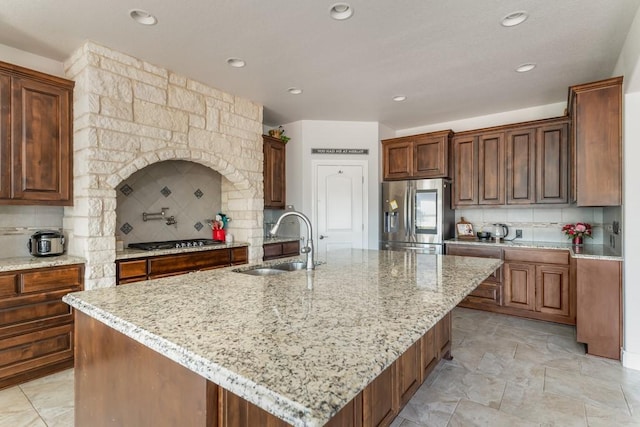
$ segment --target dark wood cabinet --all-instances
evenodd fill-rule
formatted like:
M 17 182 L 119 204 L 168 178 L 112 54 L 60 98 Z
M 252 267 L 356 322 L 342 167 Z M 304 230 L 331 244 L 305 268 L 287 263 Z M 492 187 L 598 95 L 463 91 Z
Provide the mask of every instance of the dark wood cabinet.
M 613 260 L 583 259 L 576 259 L 576 268 L 577 316 L 576 323 L 577 341 L 587 344 L 587 353 L 598 356 L 619 360 L 622 346 L 622 262 Z
M 504 290 L 504 305 L 522 310 L 535 311 L 535 300 L 536 296 L 535 281 L 535 265 L 523 263 L 507 262 L 504 266 L 505 281 Z
M 264 171 L 263 170 L 264 182 L 264 208 L 284 208 L 286 203 L 286 144 L 280 139 L 264 135 L 263 137 Z
M 417 390 L 421 384 L 421 376 L 422 372 L 421 365 L 421 342 L 417 341 L 404 353 L 400 357 L 397 361 L 398 395 L 400 407 L 404 406 L 411 398 Z
M 74 82 L 1 62 L 0 64 L 0 204 L 27 204 L 72 205 L 72 99 Z
M 477 137 L 473 135 L 466 135 L 453 137 L 454 176 L 453 181 L 453 194 L 452 203 L 454 207 L 466 207 L 478 205 L 478 150 Z
M 568 201 L 568 117 L 520 123 L 458 133 L 453 139 L 454 178 L 452 199 L 454 207 L 497 206 L 545 204 L 566 205 Z
M 438 349 L 436 344 L 435 329 L 431 328 L 420 340 L 420 366 L 421 374 L 420 379 L 421 383 L 425 381 L 428 376 L 433 370 L 439 361 L 438 354 Z
M 264 261 L 287 257 L 299 255 L 300 253 L 300 240 L 285 242 L 273 243 L 267 243 L 263 244 L 263 253 L 264 251 L 263 259 Z
M 478 136 L 478 203 L 481 205 L 500 205 L 505 204 L 505 172 L 504 133 L 492 133 L 490 134 L 483 134 Z
M 531 204 L 535 202 L 536 145 L 536 131 L 532 128 L 521 128 L 507 132 L 506 137 L 506 203 L 510 205 L 525 204 Z
M 622 204 L 622 76 L 609 79 L 570 87 L 568 105 L 569 113 L 572 119 L 571 140 L 571 188 L 572 200 L 579 206 L 617 206 Z
M 0 274 L 0 389 L 50 374 L 74 366 L 73 350 L 74 336 L 73 332 L 74 314 L 70 307 L 60 299 L 67 293 L 83 289 L 84 268 L 82 264 L 52 267 L 4 273 Z
M 500 267 L 486 279 L 459 304 L 461 307 L 474 308 L 482 308 L 502 305 L 503 291 L 502 279 L 503 267 Z M 450 244 L 446 246 L 446 255 L 470 256 L 486 258 L 502 259 L 502 249 L 498 247 L 493 247 L 490 245 L 481 246 L 471 245 L 452 245 Z
M 554 123 L 552 122 L 537 128 L 535 183 L 535 204 L 565 204 L 569 202 L 569 182 L 568 178 L 569 163 L 568 159 L 569 131 L 568 119 L 563 119 Z
M 173 276 L 195 271 L 206 270 L 248 263 L 248 248 L 242 247 L 227 248 L 166 255 L 151 255 L 143 258 L 116 260 L 116 284 L 121 285 L 146 280 Z
M 504 283 L 505 295 L 503 306 L 531 312 L 527 317 L 570 324 L 575 324 L 576 318 L 575 308 L 576 304 L 575 288 L 572 284 L 570 273 L 570 261 L 568 251 L 557 250 L 521 249 L 506 248 L 504 252 L 504 270 L 505 276 Z
M 391 139 L 381 141 L 382 145 L 383 169 L 383 180 L 415 179 L 420 178 L 447 178 L 451 176 L 450 163 L 450 153 L 452 130 L 443 131 Z
M 364 427 L 378 427 L 389 426 L 399 412 L 397 379 L 396 370 L 396 365 L 392 364 L 369 384 L 362 393 L 363 406 L 363 411 L 362 418 Z

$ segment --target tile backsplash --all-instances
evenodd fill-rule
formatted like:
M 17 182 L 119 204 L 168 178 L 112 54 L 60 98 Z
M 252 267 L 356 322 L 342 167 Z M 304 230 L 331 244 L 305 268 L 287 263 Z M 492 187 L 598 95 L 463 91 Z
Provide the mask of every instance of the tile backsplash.
M 282 221 L 277 233 L 277 237 L 294 237 L 296 238 L 300 236 L 300 222 L 298 217 L 289 216 Z M 270 237 L 269 233 L 270 229 L 274 226 L 281 214 L 288 210 L 294 210 L 293 206 L 289 205 L 286 210 L 274 209 L 264 209 L 264 237 L 269 238 Z
M 61 231 L 62 227 L 64 208 L 56 206 L 0 206 L 0 258 L 9 258 L 29 255 L 27 243 L 31 235 L 38 230 L 54 230 Z
M 561 230 L 564 225 L 569 223 L 584 222 L 592 225 L 593 239 L 586 239 L 585 243 L 604 244 L 604 221 L 603 208 L 586 208 L 570 207 L 568 208 L 509 208 L 459 209 L 455 210 L 456 223 L 462 217 L 473 224 L 474 231 L 484 230 L 493 232 L 492 223 L 505 223 L 509 228 L 508 240 L 515 237 L 515 230 L 520 228 L 523 232 L 522 240 L 527 241 L 550 242 L 571 242 Z
M 135 173 L 116 187 L 117 197 L 116 218 L 116 238 L 123 241 L 125 247 L 130 243 L 212 237 L 212 230 L 205 220 L 214 218 L 221 208 L 221 183 L 222 177 L 218 172 L 194 162 L 172 160 L 153 164 Z M 143 221 L 143 213 L 160 213 L 165 207 L 165 219 Z M 177 223 L 167 225 L 168 217 L 173 217 Z M 231 223 L 228 227 L 233 228 Z

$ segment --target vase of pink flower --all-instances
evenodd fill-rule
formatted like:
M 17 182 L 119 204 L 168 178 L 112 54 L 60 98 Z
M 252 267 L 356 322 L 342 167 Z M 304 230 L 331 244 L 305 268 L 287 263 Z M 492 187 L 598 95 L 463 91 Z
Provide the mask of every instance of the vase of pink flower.
M 579 245 L 583 244 L 583 239 L 586 235 L 586 237 L 592 238 L 592 228 L 590 224 L 586 223 L 579 222 L 575 224 L 566 224 L 562 229 L 563 233 L 565 233 L 570 240 L 571 238 L 574 245 Z

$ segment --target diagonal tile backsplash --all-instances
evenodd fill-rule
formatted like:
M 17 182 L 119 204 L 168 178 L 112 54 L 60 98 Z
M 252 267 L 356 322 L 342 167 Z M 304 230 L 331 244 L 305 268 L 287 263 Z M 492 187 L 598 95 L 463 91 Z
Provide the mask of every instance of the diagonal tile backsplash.
M 198 238 L 212 238 L 212 231 L 204 220 L 213 218 L 221 209 L 221 183 L 222 177 L 218 172 L 193 162 L 173 160 L 153 164 L 135 173 L 116 187 L 117 194 L 116 221 L 116 238 L 123 241 L 125 248 L 129 243 Z M 143 221 L 143 213 L 159 213 L 166 207 L 165 220 L 153 220 Z M 173 216 L 176 221 L 176 225 L 166 225 L 167 218 Z

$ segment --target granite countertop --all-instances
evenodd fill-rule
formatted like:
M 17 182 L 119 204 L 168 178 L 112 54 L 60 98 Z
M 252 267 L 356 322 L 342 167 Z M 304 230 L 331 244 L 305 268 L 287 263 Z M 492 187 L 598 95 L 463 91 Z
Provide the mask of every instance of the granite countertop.
M 329 253 L 323 264 L 313 271 L 300 270 L 273 276 L 251 276 L 235 272 L 233 267 L 159 279 L 122 286 L 68 294 L 63 300 L 77 309 L 153 349 L 202 376 L 296 426 L 319 426 L 324 424 L 500 265 L 501 260 L 402 252 L 346 249 Z
M 250 246 L 245 242 L 236 242 L 230 244 L 222 243 L 204 246 L 177 248 L 154 250 L 148 251 L 139 249 L 127 248 L 122 251 L 116 251 L 116 260 L 130 259 L 172 254 L 177 254 L 191 252 L 205 251 L 229 248 Z
M 60 255 L 58 256 L 40 257 L 28 256 L 0 259 L 0 272 L 4 272 L 29 269 L 38 268 L 42 268 L 85 263 L 85 259 L 78 257 L 66 255 Z
M 597 244 L 587 244 L 576 246 L 570 243 L 528 241 L 518 240 L 496 243 L 493 241 L 483 241 L 476 239 L 450 239 L 445 241 L 445 244 L 460 244 L 486 246 L 509 247 L 526 248 L 549 249 L 569 250 L 572 257 L 577 258 L 583 258 L 609 260 L 623 261 L 623 257 L 608 246 Z

